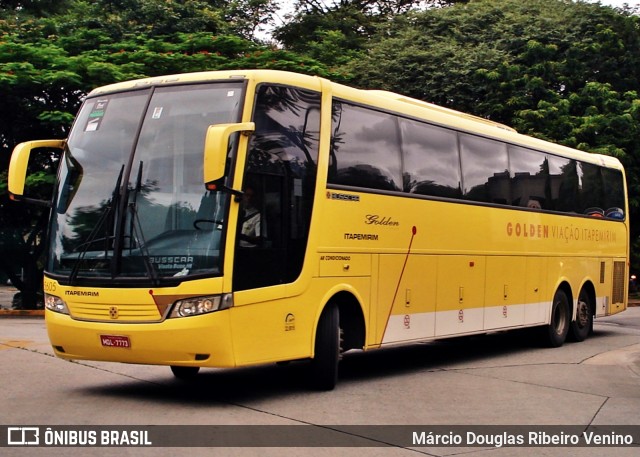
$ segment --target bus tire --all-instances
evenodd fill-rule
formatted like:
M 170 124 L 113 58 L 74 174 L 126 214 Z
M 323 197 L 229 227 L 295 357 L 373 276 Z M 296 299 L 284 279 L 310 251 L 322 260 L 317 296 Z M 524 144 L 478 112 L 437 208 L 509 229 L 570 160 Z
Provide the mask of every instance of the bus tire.
M 592 329 L 593 323 L 593 314 L 589 297 L 586 291 L 584 289 L 580 292 L 576 309 L 576 319 L 571 322 L 569 336 L 572 341 L 580 342 L 585 340 L 588 336 Z
M 340 347 L 339 310 L 337 306 L 332 304 L 327 306 L 322 313 L 318 325 L 315 342 L 315 355 L 311 362 L 310 371 L 310 381 L 313 389 L 326 391 L 333 390 L 337 382 Z
M 569 303 L 566 293 L 562 290 L 558 289 L 554 296 L 552 304 L 550 324 L 542 327 L 542 340 L 545 346 L 550 347 L 558 347 L 562 346 L 566 339 L 570 327 L 571 315 Z
M 201 367 L 181 366 L 170 366 L 171 370 L 174 375 L 177 379 L 184 380 L 191 380 L 195 378 L 199 371 Z

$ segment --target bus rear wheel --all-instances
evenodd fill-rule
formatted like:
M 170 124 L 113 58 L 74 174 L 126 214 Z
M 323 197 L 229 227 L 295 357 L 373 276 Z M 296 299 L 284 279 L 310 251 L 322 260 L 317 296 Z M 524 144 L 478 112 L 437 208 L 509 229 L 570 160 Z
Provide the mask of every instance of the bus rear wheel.
M 578 341 L 576 342 L 584 341 L 588 336 L 592 329 L 593 323 L 593 314 L 589 297 L 584 288 L 579 295 L 576 311 L 576 319 L 571 323 L 570 330 L 570 337 L 572 341 Z
M 315 355 L 311 362 L 310 371 L 310 380 L 311 384 L 315 389 L 324 391 L 333 390 L 337 383 L 340 352 L 339 308 L 333 304 L 327 306 L 321 315 L 316 333 L 315 346 Z
M 569 302 L 566 294 L 563 290 L 558 289 L 555 294 L 552 302 L 551 319 L 549 325 L 542 328 L 542 340 L 545 346 L 550 347 L 558 347 L 562 346 L 566 339 L 570 326 L 571 316 Z
M 170 366 L 171 370 L 174 375 L 177 379 L 184 380 L 191 380 L 195 378 L 199 371 L 201 367 L 181 366 Z

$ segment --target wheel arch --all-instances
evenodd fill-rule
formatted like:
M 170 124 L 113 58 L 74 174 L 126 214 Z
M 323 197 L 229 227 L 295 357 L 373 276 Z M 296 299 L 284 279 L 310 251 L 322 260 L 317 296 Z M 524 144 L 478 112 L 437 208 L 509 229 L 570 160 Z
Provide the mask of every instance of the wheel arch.
M 596 292 L 594 282 L 590 279 L 586 279 L 582 285 L 581 284 L 580 290 L 577 295 L 576 300 L 580 297 L 580 294 L 583 290 L 587 294 L 589 299 L 590 311 L 594 317 L 596 313 Z M 573 319 L 575 319 L 575 312 L 578 305 L 574 304 L 574 312 Z
M 343 333 L 343 350 L 356 349 L 361 349 L 365 346 L 367 330 L 365 315 L 362 304 L 362 299 L 357 292 L 350 287 L 338 287 L 330 291 L 325 297 L 323 301 L 323 305 L 316 316 L 316 332 L 319 319 L 326 308 L 333 305 L 337 306 L 339 310 L 340 327 Z M 313 339 L 315 340 L 315 330 Z
M 554 296 L 557 290 L 562 290 L 566 295 L 572 308 L 572 318 L 575 317 L 575 308 L 574 295 L 573 290 L 570 283 L 568 279 L 562 279 L 553 291 Z

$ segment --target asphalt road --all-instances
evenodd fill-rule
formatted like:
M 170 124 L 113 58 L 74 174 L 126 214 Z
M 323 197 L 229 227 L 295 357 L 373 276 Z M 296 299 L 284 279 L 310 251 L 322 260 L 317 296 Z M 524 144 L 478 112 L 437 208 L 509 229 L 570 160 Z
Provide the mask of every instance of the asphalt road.
M 640 307 L 634 307 L 619 315 L 596 320 L 594 335 L 583 343 L 568 343 L 557 349 L 541 349 L 532 344 L 528 333 L 497 334 L 373 351 L 348 353 L 342 362 L 339 384 L 333 392 L 313 392 L 304 387 L 304 365 L 266 366 L 228 370 L 203 370 L 192 385 L 175 380 L 167 367 L 64 361 L 54 357 L 48 343 L 42 318 L 1 318 L 0 326 L 0 429 L 12 426 L 189 425 L 268 425 L 301 426 L 318 430 L 353 425 L 414 426 L 419 433 L 435 425 L 458 426 L 456 433 L 478 425 L 496 425 L 498 430 L 509 431 L 512 425 L 521 425 L 535 433 L 547 425 L 604 427 L 631 425 L 640 426 Z M 352 433 L 368 447 L 335 448 L 313 434 L 302 447 L 164 448 L 40 448 L 8 447 L 0 450 L 2 456 L 63 455 L 163 456 L 171 455 L 352 456 L 466 455 L 477 456 L 566 456 L 638 456 L 638 447 L 612 448 L 598 447 L 476 447 L 382 446 L 366 428 Z M 248 433 L 247 443 L 252 444 L 251 430 L 241 429 Z

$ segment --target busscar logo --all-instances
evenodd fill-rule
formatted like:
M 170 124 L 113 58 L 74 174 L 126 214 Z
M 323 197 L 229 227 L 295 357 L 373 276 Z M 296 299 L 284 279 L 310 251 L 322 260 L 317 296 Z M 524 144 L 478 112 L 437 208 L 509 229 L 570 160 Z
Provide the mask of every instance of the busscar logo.
M 40 432 L 39 427 L 8 427 L 7 444 L 11 446 L 38 446 L 40 443 Z
M 326 195 L 328 199 L 333 200 L 347 201 L 354 202 L 359 202 L 360 200 L 360 196 L 356 195 L 341 193 L 327 191 Z

